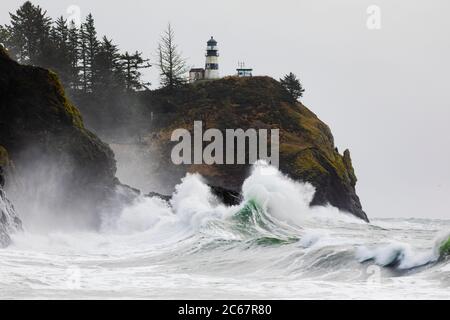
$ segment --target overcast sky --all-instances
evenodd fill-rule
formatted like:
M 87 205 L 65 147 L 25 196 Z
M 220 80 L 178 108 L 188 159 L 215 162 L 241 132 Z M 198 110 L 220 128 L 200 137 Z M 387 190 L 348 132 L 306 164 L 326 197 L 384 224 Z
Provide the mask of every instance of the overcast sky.
M 450 218 L 450 18 L 450 0 L 371 0 L 226 0 L 222 1 L 200 0 L 130 0 L 126 1 L 60 0 L 32 1 L 47 9 L 50 16 L 67 15 L 67 8 L 71 5 L 79 6 L 83 17 L 92 11 L 100 35 L 107 34 L 124 50 L 141 50 L 147 56 L 153 59 L 159 36 L 170 20 L 175 30 L 177 41 L 190 65 L 203 67 L 206 42 L 212 34 L 219 43 L 221 75 L 233 74 L 239 60 L 245 61 L 247 66 L 253 67 L 256 75 L 268 75 L 278 78 L 291 71 L 300 77 L 306 90 L 303 102 L 331 127 L 339 150 L 350 149 L 358 179 L 357 191 L 369 217 L 417 217 Z M 381 10 L 381 30 L 369 30 L 367 26 L 367 7 L 377 5 Z M 23 1 L 0 0 L 0 24 L 9 23 L 8 12 L 16 10 Z M 146 76 L 157 85 L 157 72 L 154 68 Z

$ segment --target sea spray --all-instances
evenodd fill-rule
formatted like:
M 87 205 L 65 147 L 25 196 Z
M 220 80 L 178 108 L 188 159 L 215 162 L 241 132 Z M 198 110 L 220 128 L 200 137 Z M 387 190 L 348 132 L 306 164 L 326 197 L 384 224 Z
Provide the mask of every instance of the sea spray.
M 373 261 L 380 266 L 389 267 L 395 267 L 399 269 L 413 269 L 434 263 L 449 256 L 450 252 L 450 233 L 446 232 L 439 235 L 435 238 L 433 247 L 428 250 L 421 250 L 413 248 L 408 244 L 397 242 L 393 242 L 389 244 L 381 245 L 372 248 L 368 248 L 364 246 L 357 248 L 356 255 L 360 262 Z
M 405 220 L 381 222 L 384 228 L 362 222 L 329 206 L 309 208 L 312 195 L 310 186 L 290 180 L 277 171 L 257 165 L 243 187 L 241 204 L 235 206 L 225 206 L 213 195 L 201 176 L 195 174 L 187 175 L 180 184 L 169 202 L 156 197 L 141 196 L 124 208 L 119 216 L 111 215 L 101 232 L 73 232 L 55 231 L 37 235 L 29 232 L 13 234 L 13 245 L 0 253 L 0 297 L 27 297 L 23 288 L 31 288 L 31 295 L 61 298 L 79 298 L 83 295 L 105 298 L 137 297 L 156 298 L 211 298 L 211 291 L 217 296 L 228 298 L 252 297 L 257 298 L 340 298 L 351 295 L 360 298 L 390 297 L 411 298 L 417 297 L 448 298 L 448 259 L 436 260 L 440 251 L 445 253 L 448 233 L 438 238 L 433 247 L 433 240 L 436 229 L 450 229 L 450 222 L 425 220 L 413 224 Z M 73 267 L 80 269 L 82 291 L 66 289 L 66 272 Z M 389 267 L 385 268 L 359 263 L 355 256 L 357 246 L 368 250 L 360 249 L 365 258 Z M 368 277 L 377 282 L 376 286 L 366 281 Z M 375 279 L 372 270 L 380 270 Z M 413 266 L 428 263 L 420 269 Z M 436 285 L 438 280 L 444 288 Z
M 0 185 L 0 248 L 8 246 L 11 242 L 11 238 L 10 235 L 17 231 L 22 230 L 22 225 L 20 220 L 17 215 L 13 206 L 6 196 Z
M 371 249 L 364 247 L 358 248 L 356 254 L 359 261 L 362 262 L 373 260 L 377 264 L 381 266 L 388 267 L 395 266 L 401 269 L 405 269 L 411 267 L 411 265 L 417 266 L 425 264 L 429 262 L 430 258 L 428 255 L 423 259 L 412 265 L 411 262 L 405 262 L 408 261 L 415 260 L 415 257 L 409 245 L 401 243 L 391 243 Z
M 221 241 L 241 241 L 259 245 L 280 245 L 298 242 L 300 247 L 332 248 L 336 243 L 351 243 L 353 241 L 332 232 L 336 228 L 345 227 L 368 232 L 372 226 L 331 206 L 310 207 L 310 203 L 313 198 L 315 190 L 310 184 L 293 181 L 284 175 L 277 169 L 259 160 L 254 166 L 251 173 L 242 186 L 242 202 L 235 206 L 226 206 L 215 197 L 201 176 L 197 174 L 188 174 L 177 187 L 169 203 L 157 198 L 140 197 L 131 207 L 125 208 L 117 222 L 117 231 L 123 233 L 145 232 L 152 241 L 149 245 L 170 239 L 178 241 L 192 237 L 201 237 L 208 242 Z M 357 261 L 363 262 L 373 260 L 377 265 L 406 270 L 436 262 L 440 256 L 448 255 L 448 236 L 443 240 L 437 241 L 433 250 L 419 250 L 406 243 L 396 242 L 385 244 L 375 244 L 371 246 L 357 246 L 356 251 Z
M 254 166 L 251 175 L 247 178 L 243 184 L 242 189 L 244 200 L 254 200 L 260 205 L 261 209 L 268 213 L 272 216 L 291 225 L 302 226 L 302 221 L 310 212 L 310 204 L 314 196 L 315 189 L 311 184 L 298 182 L 292 180 L 273 167 L 269 165 L 264 161 L 258 161 Z
M 256 241 L 260 243 L 291 243 L 299 240 L 305 232 L 305 227 L 309 228 L 322 224 L 355 222 L 363 224 L 361 220 L 342 213 L 336 208 L 329 206 L 311 208 L 310 204 L 314 196 L 315 189 L 311 184 L 294 181 L 284 175 L 276 168 L 263 161 L 258 161 L 254 166 L 250 175 L 243 184 L 242 189 L 243 201 L 237 206 L 227 206 L 221 203 L 212 193 L 209 187 L 199 174 L 187 174 L 176 187 L 169 203 L 156 197 L 149 197 L 141 196 L 132 205 L 125 208 L 119 218 L 115 219 L 115 229 L 120 233 L 145 232 L 149 234 L 163 234 L 170 239 L 175 234 L 186 236 L 192 236 L 199 232 L 205 233 L 211 236 L 216 233 L 228 239 L 239 239 L 247 241 Z

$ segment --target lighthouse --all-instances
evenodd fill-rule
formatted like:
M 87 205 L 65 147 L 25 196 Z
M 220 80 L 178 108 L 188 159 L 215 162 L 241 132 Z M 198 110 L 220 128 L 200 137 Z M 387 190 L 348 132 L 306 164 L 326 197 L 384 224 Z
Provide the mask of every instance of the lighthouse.
M 206 56 L 205 73 L 205 79 L 218 79 L 219 77 L 219 69 L 218 58 L 219 56 L 218 51 L 217 42 L 211 35 L 211 39 L 207 42 Z

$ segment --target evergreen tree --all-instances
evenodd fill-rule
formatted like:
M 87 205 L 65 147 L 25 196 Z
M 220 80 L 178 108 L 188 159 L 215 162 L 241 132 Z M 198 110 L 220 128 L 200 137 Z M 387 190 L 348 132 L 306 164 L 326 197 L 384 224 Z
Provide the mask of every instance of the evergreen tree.
M 94 91 L 98 91 L 107 92 L 113 89 L 121 89 L 124 85 L 124 77 L 122 70 L 119 51 L 116 45 L 113 44 L 111 40 L 104 36 L 98 50 L 95 60 L 94 67 L 96 68 L 94 73 L 95 77 L 94 82 L 95 86 L 93 87 Z
M 151 67 L 149 63 L 149 59 L 144 59 L 141 53 L 137 51 L 131 55 L 127 52 L 121 56 L 121 60 L 124 74 L 125 78 L 125 86 L 127 91 L 140 90 L 144 88 L 148 88 L 151 83 L 145 83 L 140 80 L 142 75 L 139 70 Z
M 67 49 L 68 37 L 69 33 L 69 29 L 67 25 L 67 20 L 62 16 L 55 21 L 55 22 L 51 32 L 52 39 L 55 43 L 56 44 L 58 49 L 65 50 Z
M 182 57 L 179 51 L 177 46 L 174 41 L 174 31 L 169 23 L 167 29 L 161 37 L 161 40 L 158 47 L 159 64 L 161 81 L 160 81 L 162 86 L 167 88 L 172 89 L 185 83 L 186 82 L 185 75 L 187 71 L 186 65 L 186 61 Z
M 71 21 L 68 28 L 68 36 L 67 45 L 68 57 L 70 65 L 69 72 L 69 77 L 68 82 L 71 89 L 75 90 L 79 89 L 80 81 L 79 73 L 80 71 L 79 65 L 80 55 L 80 40 L 79 31 L 76 26 L 74 21 Z
M 82 25 L 81 32 L 81 39 L 82 61 L 83 83 L 84 90 L 91 93 L 96 84 L 94 83 L 96 78 L 96 74 L 95 73 L 96 69 L 95 64 L 96 60 L 96 56 L 99 51 L 100 44 L 97 38 L 97 34 L 92 14 L 89 14 L 86 19 L 86 22 Z
M 69 47 L 69 29 L 67 25 L 67 21 L 62 16 L 55 21 L 55 25 L 53 26 L 51 31 L 52 51 L 50 54 L 52 58 L 51 67 L 57 72 L 61 79 L 64 84 L 69 84 L 71 76 L 71 65 Z
M 74 91 L 82 91 L 86 93 L 106 92 L 113 90 L 125 89 L 129 91 L 141 90 L 149 85 L 141 80 L 141 70 L 150 67 L 149 60 L 143 58 L 140 52 L 120 54 L 118 47 L 105 37 L 98 41 L 93 15 L 89 14 L 81 27 L 77 28 L 74 21 L 69 22 L 61 16 L 53 22 L 47 15 L 45 10 L 26 1 L 14 14 L 10 13 L 11 21 L 10 25 L 0 26 L 0 43 L 8 49 L 11 56 L 23 63 L 33 64 L 52 69 L 57 73 L 65 86 Z M 173 87 L 183 82 L 181 69 L 184 69 L 184 61 L 179 55 L 173 42 L 173 32 L 170 26 L 160 47 L 163 60 L 162 67 L 168 80 L 166 85 Z
M 16 14 L 10 13 L 11 25 L 6 27 L 10 35 L 8 42 L 6 44 L 10 51 L 20 62 L 40 65 L 47 64 L 49 58 L 45 56 L 49 48 L 51 24 L 51 19 L 46 16 L 46 12 L 40 6 L 34 6 L 31 2 L 27 1 L 14 13 Z
M 300 82 L 297 78 L 296 75 L 291 72 L 282 79 L 280 79 L 280 82 L 283 87 L 287 90 L 294 100 L 298 100 L 299 98 L 303 96 L 303 92 L 305 91 L 302 86 Z
M 9 41 L 10 37 L 10 33 L 7 28 L 4 27 L 0 25 L 0 44 L 7 48 Z
M 85 93 L 88 91 L 89 84 L 88 73 L 90 66 L 88 62 L 87 43 L 85 35 L 85 26 L 81 24 L 80 31 L 80 64 L 81 78 L 80 78 L 82 89 Z

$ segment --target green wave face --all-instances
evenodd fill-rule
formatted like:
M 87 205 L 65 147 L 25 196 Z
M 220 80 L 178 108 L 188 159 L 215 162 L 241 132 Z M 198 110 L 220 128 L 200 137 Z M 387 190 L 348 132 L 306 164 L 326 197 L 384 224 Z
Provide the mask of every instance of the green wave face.
M 271 218 L 265 211 L 261 205 L 254 199 L 250 199 L 246 203 L 244 207 L 233 216 L 234 223 L 235 221 L 234 229 L 249 237 L 249 242 L 258 245 L 267 246 L 289 244 L 298 241 L 297 237 L 285 234 L 282 233 Z
M 290 244 L 298 241 L 298 238 L 293 237 L 285 239 L 283 239 L 272 237 L 263 237 L 256 239 L 255 242 L 257 245 L 264 246 L 272 246 Z
M 255 200 L 251 199 L 252 200 L 249 200 L 241 210 L 234 215 L 234 220 L 239 223 L 244 224 L 248 224 L 252 222 L 252 220 L 255 220 L 260 223 L 262 219 L 258 213 L 260 213 L 264 210 L 261 207 Z
M 450 256 L 450 237 L 444 242 L 443 242 L 439 249 L 440 257 L 442 258 L 446 258 L 444 257 Z

